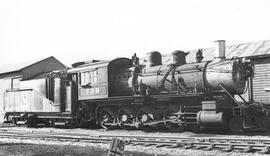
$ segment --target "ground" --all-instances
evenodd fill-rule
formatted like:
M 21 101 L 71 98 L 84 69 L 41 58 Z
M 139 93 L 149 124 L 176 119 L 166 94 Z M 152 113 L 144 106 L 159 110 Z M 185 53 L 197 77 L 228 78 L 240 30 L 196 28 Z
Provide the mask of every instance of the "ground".
M 4 139 L 1 139 L 0 145 L 0 155 L 10 155 L 29 156 L 27 155 L 46 156 L 46 155 L 53 156 L 55 155 L 60 156 L 75 156 L 77 155 L 82 156 L 91 155 L 95 156 L 100 155 L 107 155 L 108 153 L 109 144 L 98 144 L 78 142 L 61 142 L 57 141 L 35 140 Z M 245 138 L 270 139 L 269 134 L 251 135 L 243 135 L 245 136 L 238 135 L 204 134 L 196 134 L 189 132 L 176 133 L 156 132 L 131 131 L 121 130 L 113 130 L 107 131 L 98 129 L 94 130 L 84 129 L 66 129 L 44 128 L 37 128 L 15 127 L 11 127 L 9 128 L 1 128 L 2 131 L 15 130 L 25 131 L 25 133 L 30 133 L 34 131 L 50 132 L 67 133 L 71 133 L 86 134 L 90 136 L 103 135 L 136 135 L 159 136 L 163 136 L 186 137 L 192 136 L 203 137 L 212 137 L 241 138 Z M 191 156 L 214 156 L 219 155 L 226 156 L 255 155 L 263 155 L 261 154 L 251 153 L 229 152 L 222 152 L 217 150 L 209 151 L 185 149 L 177 148 L 179 149 L 172 149 L 151 147 L 135 146 L 126 146 L 125 150 L 124 155 L 129 156 L 136 155 L 144 155 L 148 156 L 153 155 L 168 155 Z

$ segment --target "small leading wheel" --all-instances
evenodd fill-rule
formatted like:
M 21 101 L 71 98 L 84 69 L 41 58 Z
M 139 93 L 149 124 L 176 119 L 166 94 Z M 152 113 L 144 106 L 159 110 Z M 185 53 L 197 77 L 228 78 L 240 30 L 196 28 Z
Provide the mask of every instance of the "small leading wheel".
M 239 116 L 234 116 L 229 120 L 229 124 L 228 125 L 230 130 L 235 133 L 240 133 L 244 131 L 243 122 L 243 118 Z

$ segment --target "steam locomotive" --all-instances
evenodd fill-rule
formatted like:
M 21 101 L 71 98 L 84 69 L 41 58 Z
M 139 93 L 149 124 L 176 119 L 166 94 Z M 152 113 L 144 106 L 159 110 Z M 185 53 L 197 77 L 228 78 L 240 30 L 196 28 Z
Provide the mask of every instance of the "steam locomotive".
M 251 62 L 246 62 L 241 58 L 225 59 L 225 41 L 221 40 L 217 41 L 216 56 L 214 60 L 210 61 L 202 61 L 203 56 L 200 50 L 197 54 L 197 62 L 193 63 L 186 63 L 186 53 L 182 51 L 176 51 L 172 53 L 173 60 L 171 64 L 162 64 L 160 52 L 150 52 L 147 66 L 141 64 L 135 53 L 132 59 L 124 58 L 118 58 L 108 61 L 103 61 L 93 60 L 86 62 L 79 62 L 72 65 L 73 67 L 65 70 L 52 72 L 43 74 L 33 79 L 21 81 L 20 89 L 5 91 L 4 109 L 6 113 L 5 117 L 8 122 L 12 122 L 19 125 L 24 124 L 31 126 L 42 124 L 49 126 L 72 126 L 87 127 L 95 125 L 99 125 L 104 128 L 120 127 L 126 129 L 135 128 L 164 127 L 169 129 L 178 131 L 183 130 L 191 130 L 195 132 L 199 132 L 205 128 L 218 128 L 229 129 L 234 132 L 241 132 L 248 129 L 262 129 L 267 127 L 264 123 L 265 114 L 261 106 L 257 105 L 252 101 L 246 102 L 243 97 L 242 103 L 236 100 L 235 96 L 241 96 L 247 88 L 247 80 L 253 76 L 253 70 Z

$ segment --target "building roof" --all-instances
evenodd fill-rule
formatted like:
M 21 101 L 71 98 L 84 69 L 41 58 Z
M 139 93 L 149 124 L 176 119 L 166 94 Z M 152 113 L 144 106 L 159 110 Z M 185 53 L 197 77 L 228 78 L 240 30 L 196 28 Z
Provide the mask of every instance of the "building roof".
M 234 45 L 227 45 L 226 48 L 226 58 L 239 57 L 254 57 L 258 56 L 269 55 L 270 53 L 270 40 L 266 40 L 264 41 L 260 41 L 247 43 L 243 43 Z M 207 49 L 203 49 L 203 52 L 204 60 L 210 60 L 214 59 L 214 48 L 205 48 Z M 189 53 L 187 56 L 187 62 L 194 62 L 195 60 L 196 52 L 199 50 L 191 50 L 193 51 L 189 51 Z
M 261 57 L 270 56 L 270 40 L 263 40 L 265 41 L 260 41 L 247 43 L 243 43 L 234 45 L 227 45 L 226 48 L 226 58 L 231 58 L 235 56 L 238 57 Z M 203 58 L 204 56 L 203 61 L 213 60 L 214 58 L 214 48 L 204 48 L 203 50 L 202 48 Z M 196 60 L 196 52 L 199 50 L 197 49 L 195 50 L 185 51 L 188 53 L 189 53 L 186 57 L 186 61 L 189 63 L 197 61 Z M 162 55 L 162 63 L 164 64 L 168 64 L 172 61 L 172 57 L 171 53 L 166 54 Z M 144 64 L 143 62 L 146 62 L 147 57 L 143 58 L 142 57 L 142 64 Z
M 13 72 L 17 72 L 23 70 L 23 69 L 31 66 L 42 61 L 44 61 L 48 59 L 57 59 L 52 56 L 49 57 L 44 59 L 41 59 L 31 60 L 19 63 L 14 64 L 4 65 L 0 66 L 0 74 L 10 73 Z M 62 62 L 57 61 L 64 66 L 66 66 L 61 63 Z

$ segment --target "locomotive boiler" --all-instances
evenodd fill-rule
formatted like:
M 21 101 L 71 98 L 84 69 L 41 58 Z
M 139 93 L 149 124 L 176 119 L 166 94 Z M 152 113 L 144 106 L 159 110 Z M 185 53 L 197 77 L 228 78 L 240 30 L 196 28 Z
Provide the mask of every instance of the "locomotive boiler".
M 177 89 L 186 92 L 206 92 L 210 91 L 213 92 L 222 90 L 223 89 L 219 86 L 222 85 L 232 94 L 243 94 L 243 92 L 246 87 L 246 82 L 251 73 L 248 68 L 250 67 L 247 63 L 243 63 L 241 59 L 236 59 L 238 58 L 227 60 L 218 60 L 195 63 L 186 64 L 185 57 L 185 52 L 180 51 L 176 51 L 172 54 L 173 56 L 173 63 L 169 65 L 158 65 L 152 64 L 151 67 L 144 69 L 138 78 L 137 82 L 143 84 L 159 93 L 166 90 L 169 91 L 175 90 Z M 152 53 L 158 53 L 157 51 Z M 180 56 L 182 59 L 178 59 Z
M 253 74 L 252 64 L 243 60 L 242 58 L 237 58 L 225 59 L 225 41 L 221 40 L 216 42 L 215 59 L 211 61 L 202 61 L 203 56 L 199 49 L 196 57 L 197 61 L 193 63 L 186 63 L 186 53 L 182 51 L 175 51 L 172 55 L 172 62 L 169 64 L 162 64 L 161 55 L 159 52 L 150 52 L 147 65 L 140 64 L 139 58 L 135 55 L 131 59 L 125 58 L 119 58 L 108 61 L 102 61 L 94 60 L 86 62 L 75 63 L 72 68 L 62 71 L 56 71 L 39 78 L 40 82 L 44 82 L 42 90 L 46 92 L 46 97 L 39 94 L 36 99 L 42 99 L 42 112 L 38 111 L 28 110 L 34 102 L 32 97 L 22 93 L 27 90 L 23 89 L 13 91 L 10 90 L 5 93 L 6 100 L 5 108 L 13 108 L 6 111 L 6 119 L 15 123 L 24 122 L 31 126 L 42 123 L 48 126 L 64 125 L 69 126 L 90 127 L 94 125 L 99 125 L 104 128 L 109 128 L 118 127 L 130 129 L 131 128 L 149 128 L 164 127 L 174 131 L 187 130 L 191 130 L 197 132 L 205 128 L 223 128 L 238 132 L 244 131 L 247 127 L 265 128 L 265 125 L 261 123 L 264 114 L 259 106 L 253 104 L 252 101 L 246 102 L 241 96 L 247 88 L 247 81 Z M 24 107 L 23 111 L 17 107 L 22 101 L 32 101 L 27 103 L 29 107 Z M 242 102 L 237 101 L 235 96 L 242 98 Z M 57 94 L 57 105 L 54 101 L 55 94 Z M 29 86 L 28 92 L 35 90 Z M 34 80 L 24 80 L 32 82 Z

